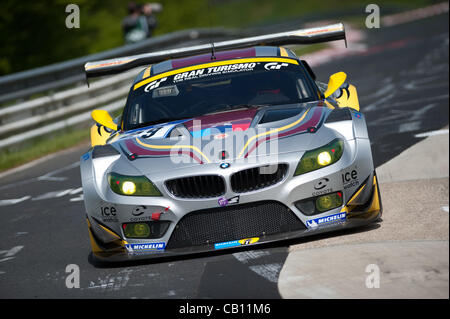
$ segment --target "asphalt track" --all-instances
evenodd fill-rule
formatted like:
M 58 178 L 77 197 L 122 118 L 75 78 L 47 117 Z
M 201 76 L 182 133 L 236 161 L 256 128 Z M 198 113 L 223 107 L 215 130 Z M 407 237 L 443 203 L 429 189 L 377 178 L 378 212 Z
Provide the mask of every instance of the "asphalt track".
M 295 240 L 262 246 L 255 250 L 248 249 L 183 257 L 108 266 L 93 263 L 90 257 L 90 248 L 80 187 L 81 183 L 77 161 L 88 147 L 84 145 L 47 158 L 38 164 L 0 178 L 0 298 L 254 298 L 281 298 L 277 285 L 278 277 L 288 253 L 289 246 L 301 244 L 303 240 Z M 419 133 L 440 129 L 448 125 L 448 13 L 434 17 L 388 28 L 366 30 L 366 51 L 320 66 L 316 70 L 319 79 L 325 82 L 330 74 L 343 70 L 348 74 L 349 81 L 357 86 L 362 111 L 366 114 L 372 143 L 374 160 L 377 167 L 385 163 L 422 139 L 414 136 Z M 80 270 L 80 288 L 67 289 L 66 284 L 66 267 L 71 264 L 77 264 Z

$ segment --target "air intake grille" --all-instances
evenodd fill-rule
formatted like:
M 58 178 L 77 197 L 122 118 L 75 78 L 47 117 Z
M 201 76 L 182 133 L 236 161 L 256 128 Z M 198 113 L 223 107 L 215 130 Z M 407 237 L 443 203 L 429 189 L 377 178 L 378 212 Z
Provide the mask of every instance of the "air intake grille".
M 280 164 L 276 165 L 272 165 L 254 168 L 243 170 L 233 174 L 231 177 L 231 187 L 233 191 L 237 193 L 241 193 L 248 192 L 264 188 L 275 184 L 279 182 L 283 179 L 286 174 L 288 166 L 287 164 Z
M 200 176 L 195 176 L 175 179 L 166 181 L 166 187 L 174 196 L 182 198 L 208 198 L 222 196 L 225 192 L 225 183 L 223 178 L 219 176 L 215 175 L 204 175 Z
M 259 237 L 263 235 L 268 235 L 306 229 L 304 225 L 291 210 L 284 205 L 276 201 L 262 201 L 245 204 L 201 210 L 192 212 L 184 216 L 178 223 L 169 241 L 167 248 L 170 249 L 204 245 L 253 237 Z

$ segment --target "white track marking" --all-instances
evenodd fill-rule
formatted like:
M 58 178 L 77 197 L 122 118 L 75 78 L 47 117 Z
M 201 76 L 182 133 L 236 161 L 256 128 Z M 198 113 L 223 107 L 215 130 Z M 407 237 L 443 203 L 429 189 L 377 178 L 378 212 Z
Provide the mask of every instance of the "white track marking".
M 446 212 L 449 213 L 449 206 L 448 205 L 446 206 L 442 206 L 441 209 Z
M 82 193 L 79 197 L 75 197 L 70 199 L 71 202 L 76 202 L 85 200 L 84 199 L 84 197 Z
M 23 249 L 24 246 L 16 246 L 8 250 L 4 250 L 0 251 L 0 255 L 4 255 L 5 258 L 0 259 L 0 262 L 3 262 L 14 259 L 16 254 Z
M 18 232 L 17 231 L 16 236 L 20 236 L 28 234 L 28 232 Z
M 60 190 L 49 192 L 46 193 L 33 198 L 30 200 L 35 201 L 49 199 L 57 198 L 62 197 L 66 195 L 71 194 L 76 191 L 77 192 L 79 192 L 79 188 L 75 189 L 69 188 L 71 189 Z
M 105 279 L 98 277 L 97 283 L 91 281 L 87 289 L 98 289 L 100 288 L 103 292 L 108 291 L 117 291 L 123 288 L 125 288 L 130 278 L 130 274 L 134 271 L 130 269 L 125 269 L 118 272 L 118 276 L 112 276 L 108 275 Z
M 251 266 L 249 268 L 256 273 L 261 276 L 270 281 L 270 282 L 277 283 L 280 271 L 281 271 L 282 265 L 281 263 L 274 263 L 272 264 L 267 264 Z
M 414 136 L 417 138 L 427 137 L 432 136 L 444 134 L 449 134 L 449 129 L 442 129 L 440 130 L 430 131 L 428 132 L 417 134 Z
M 41 176 L 37 177 L 31 178 L 17 182 L 12 183 L 0 186 L 0 190 L 3 189 L 9 188 L 20 185 L 28 184 L 32 182 L 39 181 L 62 181 L 67 179 L 64 177 L 53 177 L 53 175 L 57 174 L 76 167 L 79 166 L 79 162 L 76 162 L 69 165 Z M 5 173 L 0 174 L 0 178 L 4 176 L 6 176 L 16 172 L 15 168 L 14 170 L 5 172 Z M 23 169 L 29 168 L 25 165 Z
M 63 181 L 67 180 L 67 177 L 55 177 L 54 175 L 71 169 L 79 166 L 79 162 L 76 162 L 64 167 L 48 173 L 37 178 L 40 181 L 44 180 L 47 181 Z
M 83 191 L 82 187 L 77 187 L 79 188 L 71 189 L 73 188 L 63 190 L 59 190 L 45 193 L 41 195 L 32 198 L 28 195 L 21 198 L 15 199 L 10 199 L 0 200 L 0 206 L 4 206 L 13 205 L 22 202 L 31 198 L 31 200 L 34 201 L 49 199 L 58 198 L 68 195 L 75 195 Z M 83 194 L 81 194 L 77 197 L 71 198 L 70 201 L 72 202 L 81 201 L 84 199 Z
M 387 27 L 405 23 L 410 22 L 429 17 L 440 14 L 445 13 L 449 11 L 449 2 L 443 2 L 438 4 L 429 6 L 424 8 L 421 8 L 396 14 L 386 16 L 381 19 L 381 23 L 382 27 Z
M 0 262 L 8 261 L 9 260 L 14 259 L 14 257 L 8 257 L 6 258 L 0 259 Z
M 24 246 L 16 246 L 14 247 L 8 251 L 6 252 L 5 257 L 11 257 L 18 253 L 19 251 L 23 249 Z
M 76 189 L 75 189 L 70 192 L 70 195 L 74 195 L 82 191 L 83 189 L 84 188 L 80 187 Z
M 22 202 L 31 198 L 31 196 L 24 196 L 24 197 L 16 199 L 10 199 L 0 200 L 0 206 L 7 206 L 16 204 Z
M 252 260 L 265 256 L 270 255 L 270 252 L 262 250 L 263 251 L 247 251 L 235 253 L 233 253 L 233 256 L 239 261 L 245 264 Z

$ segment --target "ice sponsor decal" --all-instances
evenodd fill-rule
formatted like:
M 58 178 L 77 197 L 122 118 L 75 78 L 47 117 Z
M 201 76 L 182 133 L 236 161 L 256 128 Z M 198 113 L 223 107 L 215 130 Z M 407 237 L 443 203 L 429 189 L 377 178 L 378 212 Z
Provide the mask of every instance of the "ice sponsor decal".
M 267 70 L 278 70 L 282 67 L 286 67 L 290 64 L 286 63 L 270 62 L 265 64 L 264 67 Z
M 344 189 L 349 189 L 347 188 L 355 187 L 359 185 L 358 173 L 356 170 L 352 170 L 350 171 L 344 172 L 342 175 L 342 181 Z
M 214 244 L 214 249 L 221 249 L 235 247 L 243 245 L 248 245 L 253 244 L 259 241 L 259 237 L 252 237 L 254 238 L 249 238 L 224 242 Z
M 118 222 L 117 213 L 117 209 L 113 206 L 102 206 L 100 207 L 102 219 L 103 222 Z
M 156 243 L 143 243 L 129 244 L 125 244 L 125 248 L 126 248 L 128 252 L 132 253 L 136 252 L 155 251 L 160 251 L 165 249 L 165 243 L 163 242 L 160 242 Z
M 345 212 L 341 212 L 336 214 L 335 214 L 324 217 L 317 218 L 309 220 L 306 221 L 306 226 L 309 228 L 314 228 L 318 227 L 322 225 L 335 223 L 343 221 L 347 220 L 346 219 L 346 214 Z

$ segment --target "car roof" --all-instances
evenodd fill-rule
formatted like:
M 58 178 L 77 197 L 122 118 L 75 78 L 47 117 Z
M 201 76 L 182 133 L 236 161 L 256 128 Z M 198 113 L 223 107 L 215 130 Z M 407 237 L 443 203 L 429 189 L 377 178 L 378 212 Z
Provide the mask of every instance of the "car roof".
M 285 57 L 297 59 L 299 58 L 290 50 L 284 47 L 268 46 L 257 46 L 248 48 L 228 50 L 218 52 L 214 52 L 215 59 L 211 59 L 211 53 L 198 55 L 175 59 L 172 59 L 151 65 L 142 70 L 135 79 L 134 84 L 146 78 L 175 69 L 200 64 L 211 62 L 229 60 L 241 58 L 262 57 Z

